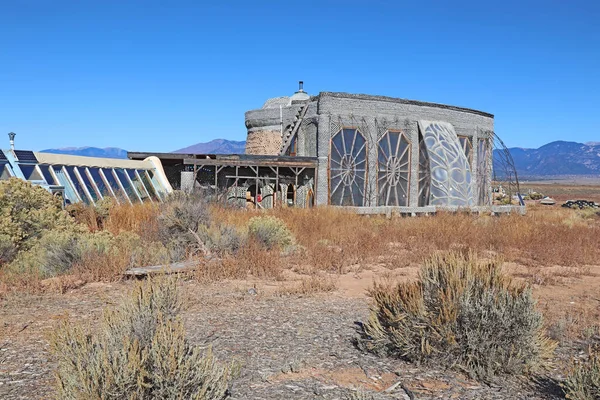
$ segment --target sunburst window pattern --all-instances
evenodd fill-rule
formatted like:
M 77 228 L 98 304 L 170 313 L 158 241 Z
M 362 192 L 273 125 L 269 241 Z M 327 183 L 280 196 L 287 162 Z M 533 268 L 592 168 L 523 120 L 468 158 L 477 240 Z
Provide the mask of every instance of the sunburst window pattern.
M 389 206 L 408 206 L 409 186 L 410 158 L 410 144 L 406 138 L 401 132 L 395 131 L 389 131 L 378 141 L 378 169 L 377 173 L 378 185 L 378 205 Z
M 367 162 L 366 140 L 362 134 L 356 129 L 344 128 L 334 135 L 331 141 L 330 170 L 330 202 L 332 205 L 349 206 L 363 206 L 365 199 L 366 176 Z

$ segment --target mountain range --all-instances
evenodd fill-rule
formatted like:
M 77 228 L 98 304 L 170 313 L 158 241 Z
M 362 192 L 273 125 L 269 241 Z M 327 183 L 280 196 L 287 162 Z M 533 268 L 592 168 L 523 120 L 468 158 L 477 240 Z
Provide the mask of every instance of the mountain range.
M 509 149 L 519 176 L 524 177 L 536 177 L 566 175 L 600 175 L 600 142 L 594 142 L 582 143 L 563 141 L 556 141 L 547 144 L 536 149 L 514 148 Z
M 600 175 L 600 142 L 581 143 L 564 141 L 554 141 L 536 149 L 520 148 L 514 147 L 509 149 L 519 176 L 524 178 L 566 175 L 581 176 Z M 201 142 L 175 151 L 172 153 L 207 154 L 239 154 L 245 152 L 245 141 L 232 141 L 224 139 L 216 139 L 209 142 Z M 127 158 L 127 151 L 119 148 L 111 148 L 82 147 L 78 148 L 63 148 L 42 150 L 42 152 L 98 157 L 119 158 Z M 500 154 L 496 150 L 496 155 Z
M 123 149 L 119 148 L 109 147 L 105 148 L 89 147 L 68 147 L 66 148 L 51 149 L 41 150 L 41 152 L 58 154 L 75 155 L 79 156 L 98 157 L 108 158 L 127 159 L 127 151 Z
M 232 141 L 224 139 L 215 139 L 211 141 L 203 143 L 201 142 L 175 151 L 172 153 L 204 154 L 243 154 L 245 151 L 246 141 Z

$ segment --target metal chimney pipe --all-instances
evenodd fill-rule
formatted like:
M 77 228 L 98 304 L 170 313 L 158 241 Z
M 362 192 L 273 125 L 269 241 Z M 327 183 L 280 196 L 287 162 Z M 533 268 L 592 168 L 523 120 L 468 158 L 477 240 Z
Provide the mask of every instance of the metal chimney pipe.
M 14 139 L 16 135 L 14 132 L 12 132 L 8 133 L 8 134 L 10 142 L 10 148 L 13 152 L 14 150 Z

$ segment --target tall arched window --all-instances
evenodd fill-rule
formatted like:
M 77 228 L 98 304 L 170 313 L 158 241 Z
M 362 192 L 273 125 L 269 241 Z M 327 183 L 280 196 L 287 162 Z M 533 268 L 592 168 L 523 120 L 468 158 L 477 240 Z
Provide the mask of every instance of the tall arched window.
M 409 194 L 410 158 L 410 144 L 405 135 L 399 131 L 387 131 L 378 142 L 378 205 L 385 206 L 407 206 Z
M 331 138 L 330 162 L 330 204 L 344 206 L 363 206 L 365 198 L 367 159 L 366 141 L 363 135 L 355 128 L 343 128 Z

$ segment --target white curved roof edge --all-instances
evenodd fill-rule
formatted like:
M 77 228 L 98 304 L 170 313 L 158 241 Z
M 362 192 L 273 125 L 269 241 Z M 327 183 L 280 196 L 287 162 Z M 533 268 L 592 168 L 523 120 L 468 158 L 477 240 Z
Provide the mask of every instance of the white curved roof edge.
M 46 153 L 34 152 L 35 156 L 40 164 L 64 165 L 75 166 L 100 167 L 105 168 L 121 168 L 144 169 L 156 169 L 156 161 L 146 159 L 142 161 L 138 160 L 120 159 L 93 157 Z M 159 166 L 162 172 L 162 165 Z
M 150 163 L 154 166 L 155 175 L 160 181 L 160 182 L 167 192 L 168 193 L 172 193 L 173 189 L 168 180 L 165 173 L 161 162 L 159 158 L 155 156 L 149 156 L 141 162 Z

